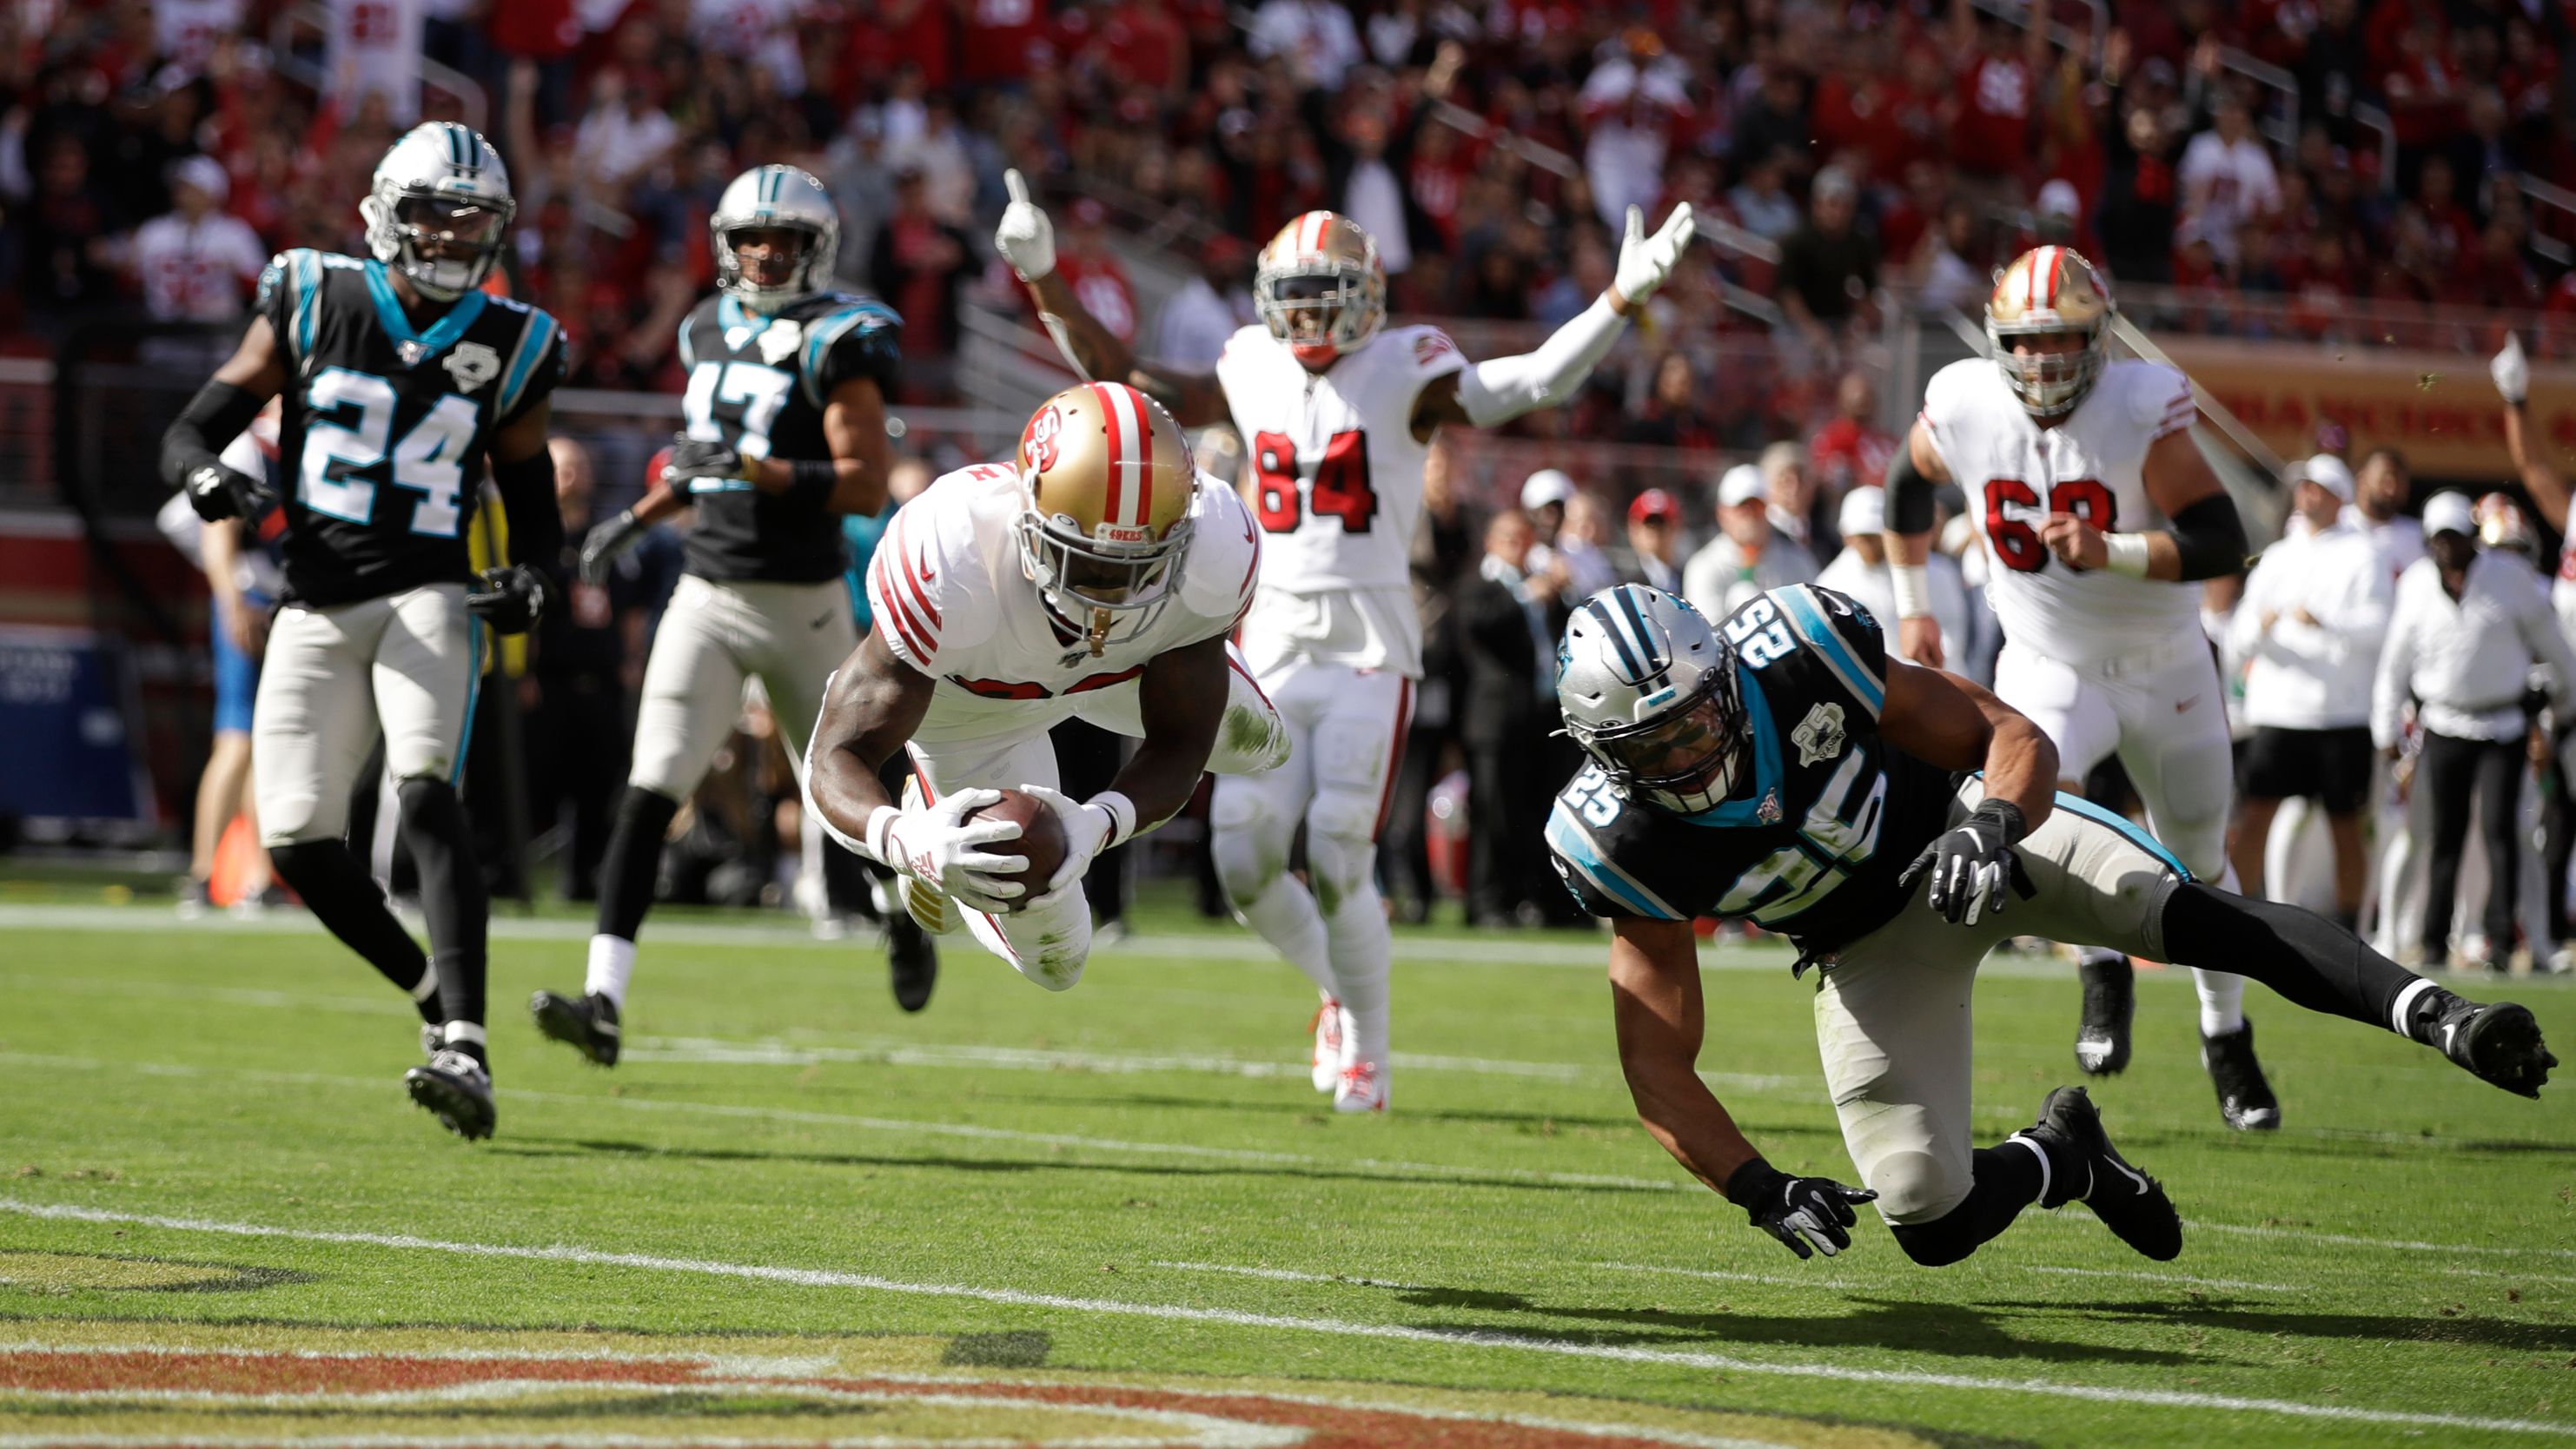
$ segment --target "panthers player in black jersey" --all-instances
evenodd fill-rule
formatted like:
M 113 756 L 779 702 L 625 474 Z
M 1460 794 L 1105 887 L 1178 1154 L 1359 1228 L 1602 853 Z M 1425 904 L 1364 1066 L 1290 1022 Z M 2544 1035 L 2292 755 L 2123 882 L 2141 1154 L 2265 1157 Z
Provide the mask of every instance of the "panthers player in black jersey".
M 300 249 L 277 256 L 260 279 L 257 312 L 241 344 L 166 433 L 163 470 L 208 520 L 256 513 L 265 485 L 221 464 L 214 449 L 238 434 L 270 397 L 279 395 L 285 595 L 270 635 L 253 726 L 258 817 L 277 872 L 336 935 L 419 1002 L 438 1001 L 429 1062 L 406 1073 L 410 1096 L 460 1136 L 488 1137 L 495 1121 L 484 1029 L 486 893 L 458 792 L 488 626 L 508 634 L 529 629 L 546 601 L 537 561 L 554 558 L 563 543 L 547 439 L 552 393 L 563 371 L 562 329 L 545 312 L 484 293 L 515 209 L 501 158 L 467 127 L 433 121 L 411 130 L 386 153 L 360 208 L 372 257 L 361 259 Z M 403 837 L 417 864 L 431 947 L 427 957 L 387 909 L 381 892 L 343 840 L 352 787 L 380 729 L 398 793 Z M 508 515 L 511 564 L 473 574 L 467 533 L 486 459 Z
M 1956 1262 L 2005 1229 L 2024 1206 L 2084 1201 L 2130 1247 L 2161 1260 L 2181 1251 L 2181 1221 L 2159 1184 L 2120 1158 L 2082 1087 L 2051 1091 L 2035 1125 L 1985 1149 L 1970 1141 L 1971 989 L 1979 960 L 2014 930 L 2245 974 L 2307 1009 L 2350 1017 L 2434 1046 L 2476 1077 L 2533 1096 L 2555 1062 L 2526 1008 L 2471 1003 L 2369 951 L 2349 932 L 2310 911 L 2237 897 L 2193 881 L 2166 849 L 2125 820 L 2055 790 L 2056 751 L 2038 727 L 1974 683 L 1888 657 L 1879 624 L 1844 595 L 1802 585 L 1757 596 L 1716 629 L 1678 597 L 1624 584 L 1578 606 L 1561 645 L 1558 690 L 1567 728 L 1591 760 L 1559 797 L 1545 832 L 1559 870 L 1584 907 L 1614 923 L 1610 968 L 1622 1065 L 1643 1122 L 1678 1161 L 1801 1256 L 1847 1248 L 1856 1203 L 1874 1200 L 1904 1252 L 1927 1266 Z M 1747 919 L 1790 936 L 1820 973 L 1816 1021 L 1827 1081 L 1862 1188 L 1774 1169 L 1744 1137 L 1695 1071 L 1705 1022 L 1691 918 Z
M 737 720 L 746 678 L 760 679 L 790 758 L 800 766 L 827 679 L 857 645 L 839 515 L 879 513 L 892 460 L 884 409 L 898 359 L 899 318 L 877 300 L 829 289 L 839 234 L 838 214 L 822 185 L 802 169 L 770 164 L 747 171 L 727 186 L 709 220 L 719 288 L 681 324 L 677 349 L 686 372 L 685 431 L 675 440 L 663 479 L 632 509 L 593 528 L 582 549 L 582 569 L 594 578 L 661 519 L 693 506 L 684 575 L 655 637 L 644 677 L 629 783 L 605 855 L 583 994 L 537 993 L 530 1004 L 541 1031 L 613 1067 L 638 929 L 651 903 L 662 841 L 681 801 L 695 790 Z M 926 1004 L 937 966 L 930 938 L 899 908 L 884 911 L 897 1000 L 908 1010 Z

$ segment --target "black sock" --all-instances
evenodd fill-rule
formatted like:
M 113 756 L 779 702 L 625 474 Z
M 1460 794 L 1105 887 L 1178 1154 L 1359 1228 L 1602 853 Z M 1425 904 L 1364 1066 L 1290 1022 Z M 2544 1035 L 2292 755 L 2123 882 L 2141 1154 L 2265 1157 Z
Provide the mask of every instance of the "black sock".
M 442 780 L 418 776 L 400 782 L 401 834 L 416 863 L 444 1021 L 483 1025 L 485 1018 L 488 895 L 472 845 L 470 824 L 453 788 Z
M 1924 1266 L 1944 1266 L 1961 1260 L 2009 1227 L 2023 1208 L 2041 1200 L 2044 1176 L 2040 1158 L 2023 1143 L 2009 1142 L 1972 1152 L 1974 1185 L 1968 1197 L 1941 1218 L 1927 1223 L 1892 1225 L 1891 1234 L 1911 1259 Z M 2066 1163 L 2053 1163 L 2051 1185 L 2064 1194 Z
M 2264 984 L 2294 1004 L 2318 1012 L 2343 1016 L 2387 1030 L 2397 1030 L 2390 1011 L 2400 993 L 2422 979 L 2366 946 L 2357 936 L 2316 913 L 2296 907 L 2238 897 L 2195 882 L 2174 890 L 2163 916 L 2164 945 L 2170 963 L 2232 972 Z
M 270 849 L 275 874 L 295 890 L 315 916 L 338 938 L 407 995 L 416 993 L 428 968 L 427 956 L 389 910 L 381 890 L 343 841 L 318 839 Z M 424 1004 L 423 1019 L 435 1021 L 436 1017 Z
M 596 932 L 632 942 L 651 904 L 665 835 L 679 808 L 677 800 L 648 789 L 630 785 L 621 801 L 600 873 Z

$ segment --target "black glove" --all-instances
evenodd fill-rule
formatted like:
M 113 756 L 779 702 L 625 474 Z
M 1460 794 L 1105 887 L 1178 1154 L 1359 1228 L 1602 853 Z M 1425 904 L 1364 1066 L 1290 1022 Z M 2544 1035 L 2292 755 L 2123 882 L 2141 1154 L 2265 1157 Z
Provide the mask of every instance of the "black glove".
M 194 511 L 206 522 L 255 517 L 276 501 L 264 482 L 220 463 L 202 465 L 187 476 L 185 490 Z
M 593 526 L 586 534 L 580 550 L 578 568 L 580 580 L 595 587 L 603 583 L 616 559 L 639 543 L 650 532 L 650 525 L 642 523 L 630 508 L 611 519 Z
M 1875 1190 L 1855 1188 L 1822 1177 L 1792 1177 L 1757 1157 L 1733 1172 L 1724 1189 L 1728 1200 L 1746 1209 L 1753 1224 L 1766 1230 L 1803 1260 L 1819 1249 L 1830 1258 L 1851 1245 L 1847 1230 L 1858 1221 L 1852 1204 L 1876 1200 Z
M 2025 898 L 2037 894 L 2011 845 L 2028 831 L 2021 812 L 2011 802 L 1988 797 L 1962 823 L 1932 840 L 1898 877 L 1899 889 L 1910 892 L 1916 879 L 1930 870 L 1929 905 L 1952 924 L 1975 925 L 1985 914 L 1999 914 L 2008 902 L 2007 884 Z
M 702 479 L 747 480 L 749 461 L 733 446 L 719 440 L 704 440 L 677 434 L 664 470 L 664 479 L 679 481 Z
M 532 565 L 522 564 L 510 567 L 486 569 L 480 575 L 481 592 L 469 592 L 465 601 L 468 612 L 504 635 L 524 633 L 536 625 L 547 601 L 548 589 L 544 576 Z

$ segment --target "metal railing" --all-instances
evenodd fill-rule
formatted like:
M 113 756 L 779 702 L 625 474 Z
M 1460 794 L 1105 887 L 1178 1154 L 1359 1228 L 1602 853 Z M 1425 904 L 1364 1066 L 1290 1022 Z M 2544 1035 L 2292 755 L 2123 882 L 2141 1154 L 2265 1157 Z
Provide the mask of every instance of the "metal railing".
M 2091 17 L 2088 30 L 2082 33 L 2054 18 L 2054 3 L 2046 5 L 2052 13 L 2047 22 L 2049 39 L 2062 49 L 2079 50 L 2090 63 L 2098 65 L 2111 27 L 2111 17 L 2105 0 L 2073 0 L 2083 5 Z M 2033 12 L 2037 7 L 2022 0 L 1971 0 L 1972 6 L 1988 15 L 2027 31 L 2033 23 Z
M 2570 235 L 2576 235 L 2576 192 L 2526 174 L 2518 174 L 2516 179 L 2520 190 L 2528 203 L 2549 209 L 2565 218 L 2561 225 L 2567 227 Z M 2528 232 L 2528 243 L 2533 250 L 2548 260 L 2563 267 L 2576 263 L 2576 250 L 2565 236 L 2546 234 L 2535 224 Z

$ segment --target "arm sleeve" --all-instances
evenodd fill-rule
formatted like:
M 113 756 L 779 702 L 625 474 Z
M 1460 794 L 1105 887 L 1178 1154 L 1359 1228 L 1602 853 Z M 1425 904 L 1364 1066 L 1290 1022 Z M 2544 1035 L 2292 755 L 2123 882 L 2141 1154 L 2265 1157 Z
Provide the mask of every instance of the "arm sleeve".
M 875 381 L 882 392 L 891 397 L 900 361 L 901 319 L 892 310 L 872 301 L 856 301 L 809 324 L 800 357 L 800 370 L 809 402 L 819 409 L 826 406 L 833 392 L 844 382 L 860 377 Z
M 493 461 L 492 474 L 509 522 L 507 545 L 509 562 L 553 569 L 561 565 L 565 534 L 556 493 L 556 475 L 551 450 L 541 447 L 529 457 L 512 462 Z

